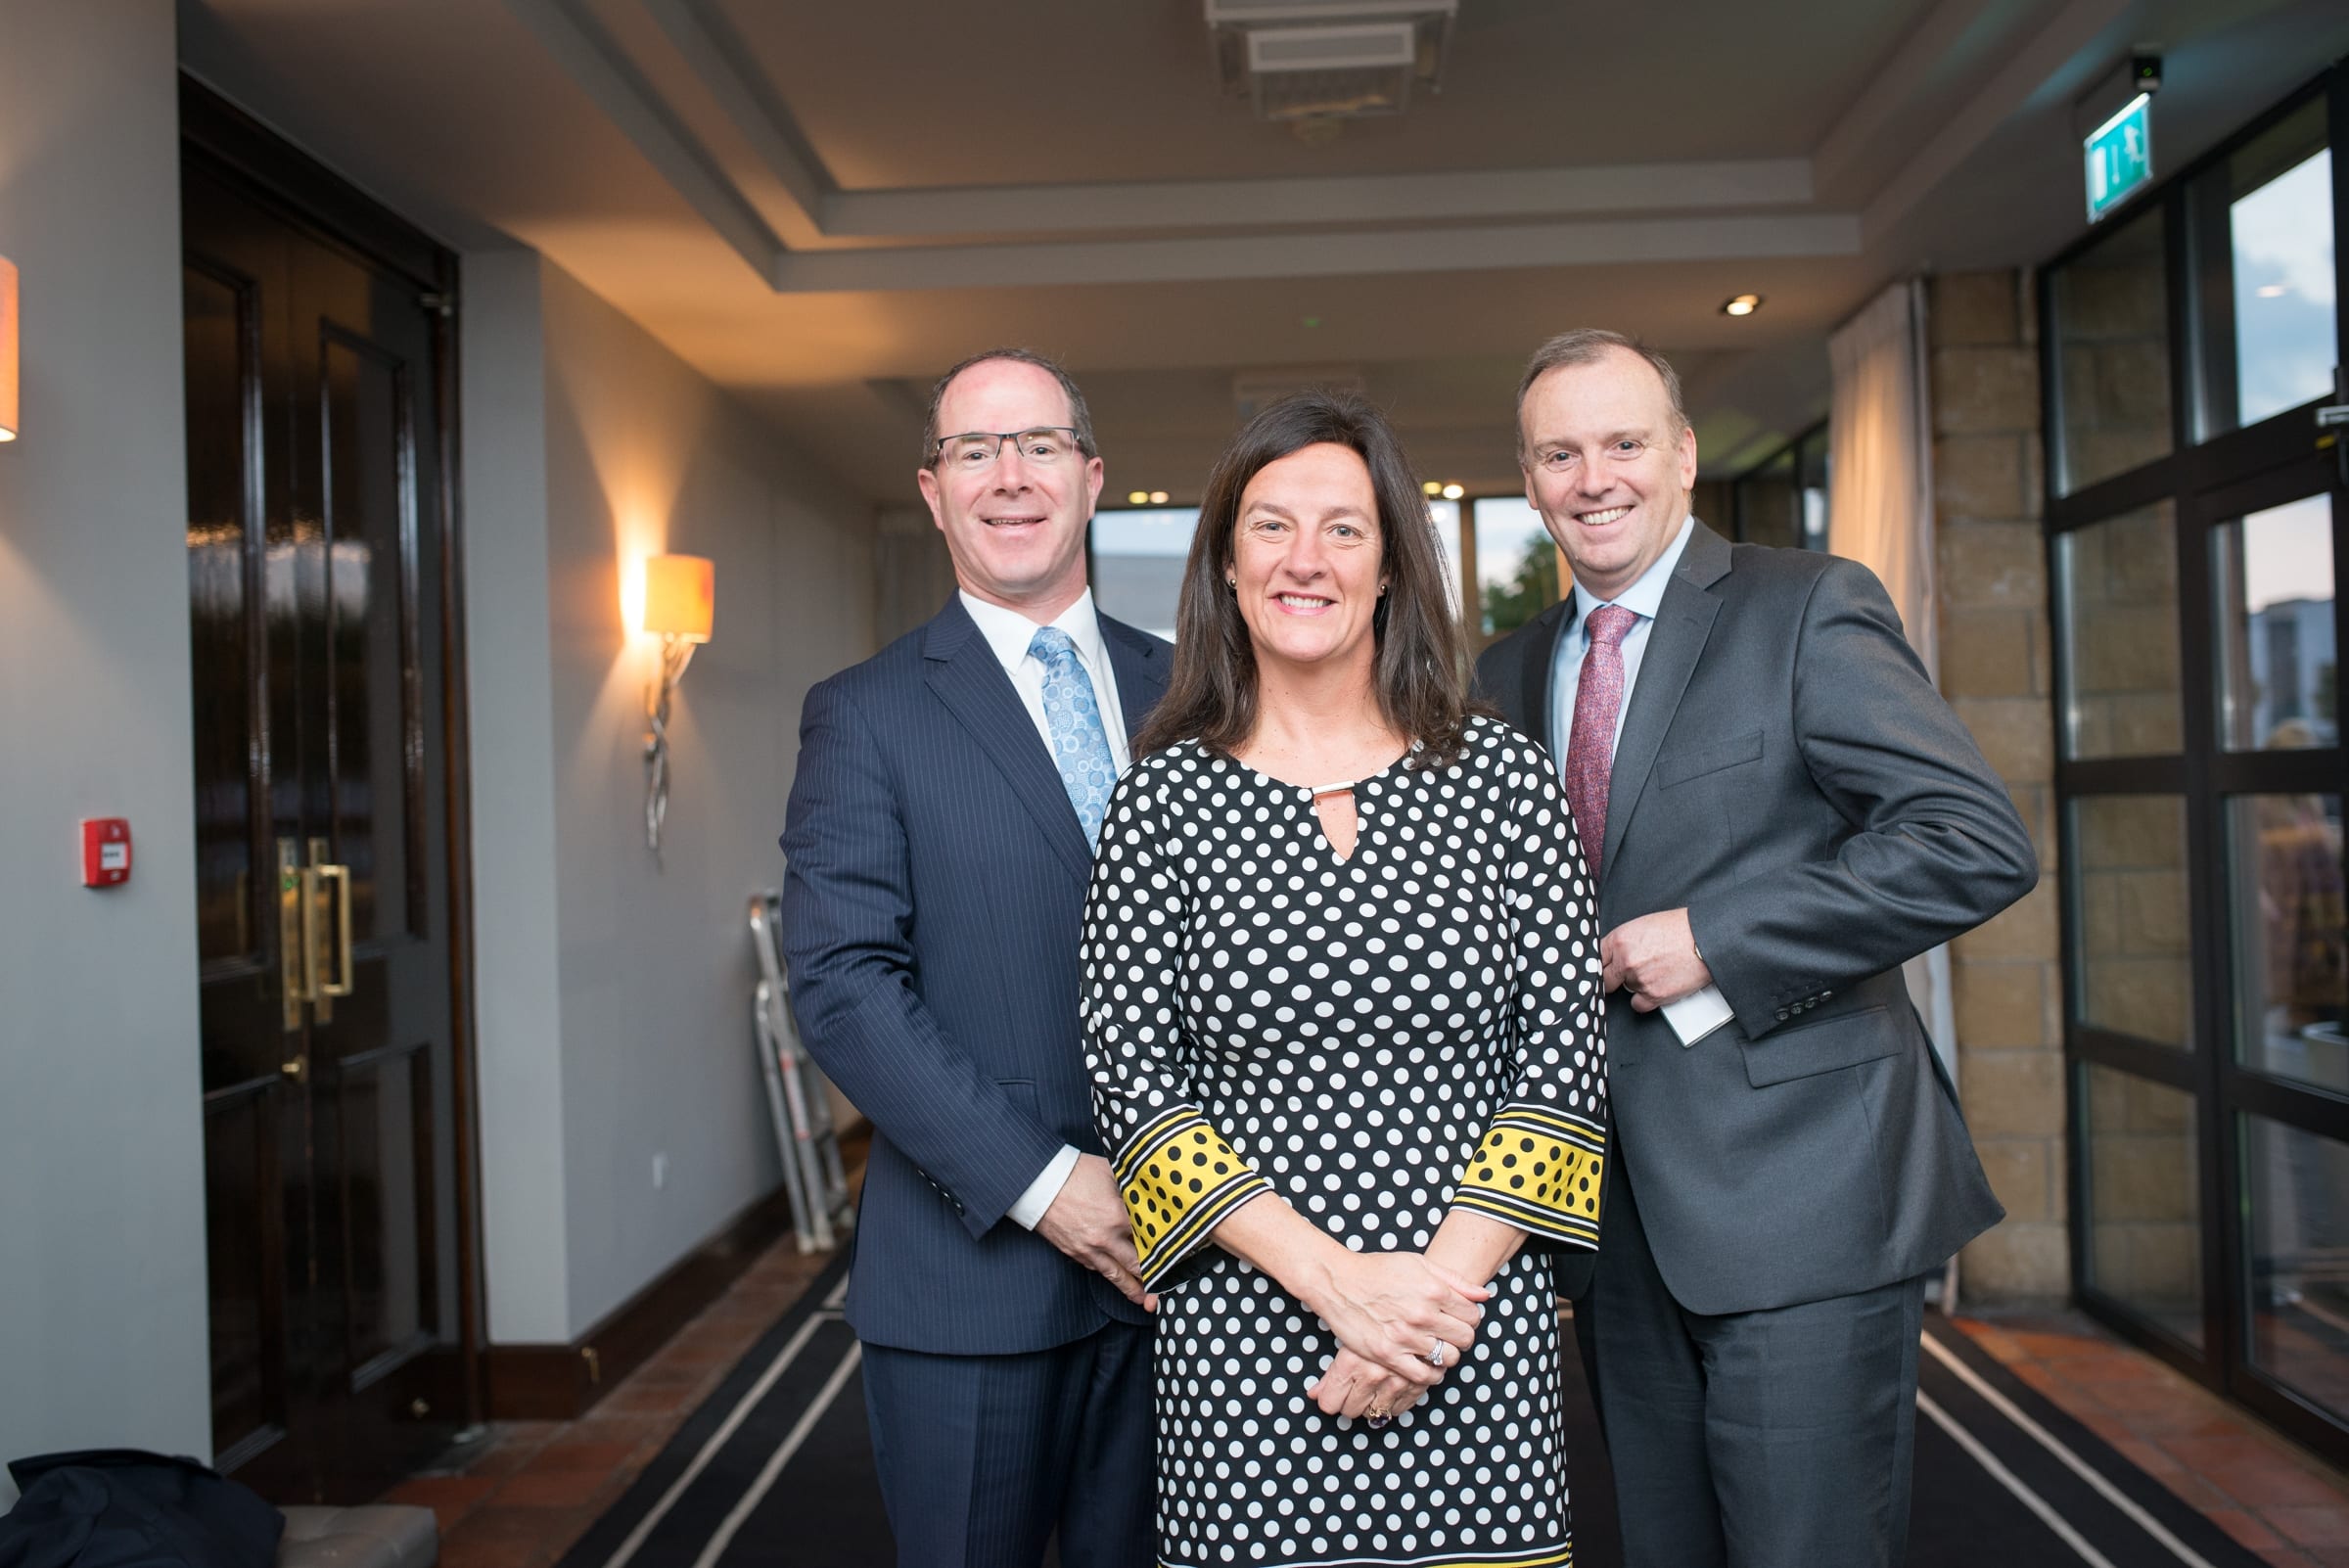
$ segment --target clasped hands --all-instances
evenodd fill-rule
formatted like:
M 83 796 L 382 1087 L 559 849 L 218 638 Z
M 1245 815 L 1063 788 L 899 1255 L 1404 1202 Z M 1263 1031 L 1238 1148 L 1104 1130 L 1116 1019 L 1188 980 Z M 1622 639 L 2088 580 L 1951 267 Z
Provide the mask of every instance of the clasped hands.
M 1307 1391 L 1325 1414 L 1382 1420 L 1405 1409 L 1425 1396 L 1470 1349 L 1491 1288 L 1465 1281 L 1414 1252 L 1349 1254 L 1328 1268 L 1326 1286 L 1312 1305 L 1342 1347 L 1326 1372 Z

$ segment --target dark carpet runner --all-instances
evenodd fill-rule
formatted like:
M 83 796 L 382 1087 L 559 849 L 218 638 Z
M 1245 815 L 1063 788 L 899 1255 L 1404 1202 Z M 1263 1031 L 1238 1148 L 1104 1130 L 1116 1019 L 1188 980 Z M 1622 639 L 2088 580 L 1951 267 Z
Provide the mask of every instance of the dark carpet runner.
M 856 1344 L 840 1314 L 846 1259 L 828 1267 L 797 1307 L 764 1335 L 624 1495 L 567 1553 L 559 1568 L 886 1568 L 896 1560 L 870 1457 Z M 2006 1370 L 1945 1320 L 1928 1313 L 1922 1355 L 1910 1568 L 2264 1568 L 2259 1559 Z M 1605 1460 L 1579 1372 L 1569 1378 L 1570 1479 L 1579 1568 L 1617 1568 L 1620 1546 Z

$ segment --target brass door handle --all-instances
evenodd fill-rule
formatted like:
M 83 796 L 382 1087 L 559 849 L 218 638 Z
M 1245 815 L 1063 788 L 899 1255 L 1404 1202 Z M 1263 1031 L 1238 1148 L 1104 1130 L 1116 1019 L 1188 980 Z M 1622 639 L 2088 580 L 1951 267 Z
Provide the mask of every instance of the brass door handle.
M 324 995 L 321 959 L 322 926 L 319 892 L 323 868 L 315 864 L 300 869 L 300 908 L 302 993 L 306 999 L 317 1001 Z M 325 1007 L 321 1007 L 321 1021 L 331 1015 Z
M 313 947 L 312 882 L 301 864 L 301 850 L 298 841 L 289 837 L 278 840 L 278 922 L 282 992 L 282 1026 L 285 1033 L 299 1033 L 304 1026 L 306 1006 L 313 998 L 314 967 L 308 956 Z
M 329 997 L 348 996 L 353 992 L 355 982 L 351 882 L 349 867 L 344 864 L 329 863 L 312 867 L 315 876 L 320 882 L 333 881 L 336 885 L 336 915 L 339 979 L 325 983 L 316 993 Z

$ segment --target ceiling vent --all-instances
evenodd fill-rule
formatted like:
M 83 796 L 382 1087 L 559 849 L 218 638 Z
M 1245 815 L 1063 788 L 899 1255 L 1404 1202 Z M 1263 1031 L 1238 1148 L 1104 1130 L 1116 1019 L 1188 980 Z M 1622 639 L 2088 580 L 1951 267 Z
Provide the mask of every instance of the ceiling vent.
M 1415 88 L 1437 92 L 1458 0 L 1204 0 L 1221 81 L 1226 95 L 1249 98 L 1259 118 L 1291 125 L 1308 140 L 1333 136 L 1347 119 L 1402 115 Z

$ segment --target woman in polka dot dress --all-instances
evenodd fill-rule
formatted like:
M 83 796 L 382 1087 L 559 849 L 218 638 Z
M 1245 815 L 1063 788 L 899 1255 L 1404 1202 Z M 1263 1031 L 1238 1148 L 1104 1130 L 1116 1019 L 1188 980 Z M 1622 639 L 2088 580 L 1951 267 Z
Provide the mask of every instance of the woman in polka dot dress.
M 1589 877 L 1549 761 L 1514 729 L 1467 711 L 1460 641 L 1421 492 L 1384 420 L 1359 400 L 1314 394 L 1272 405 L 1243 431 L 1211 479 L 1182 591 L 1174 679 L 1109 807 L 1088 899 L 1082 1004 L 1097 1117 L 1128 1205 L 1144 1285 L 1157 1293 L 1158 1532 L 1166 1565 L 1567 1564 L 1571 1557 L 1552 1252 L 1595 1247 L 1605 1109 L 1601 970 Z

